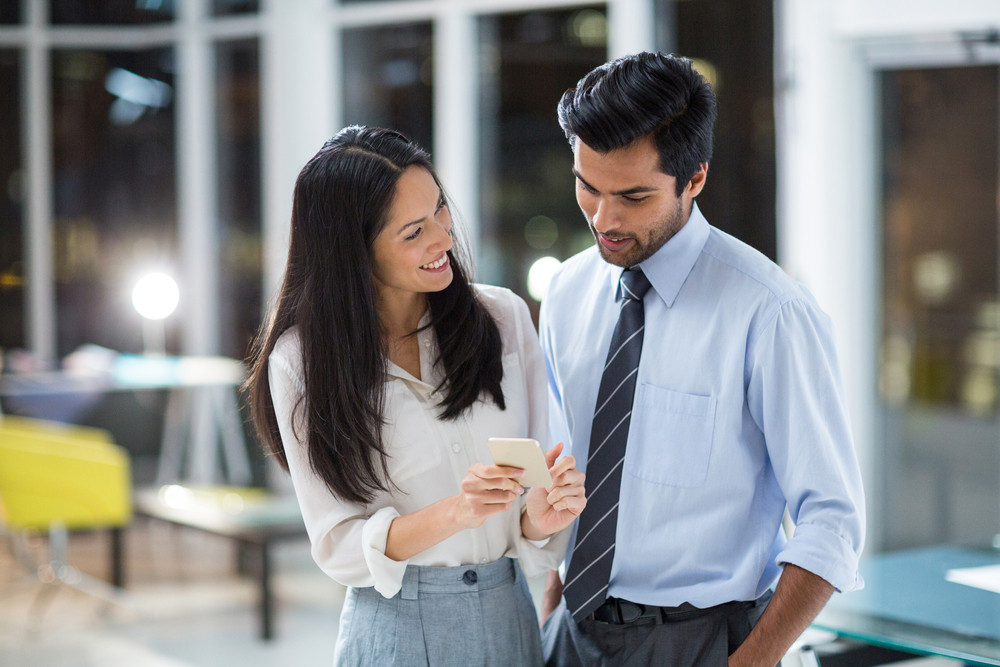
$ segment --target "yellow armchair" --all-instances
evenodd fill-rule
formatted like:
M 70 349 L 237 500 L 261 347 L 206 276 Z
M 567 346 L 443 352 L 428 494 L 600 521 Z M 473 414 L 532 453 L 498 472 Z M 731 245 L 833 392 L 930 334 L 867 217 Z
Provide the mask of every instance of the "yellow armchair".
M 8 526 L 15 529 L 48 529 L 53 522 L 59 522 L 69 529 L 115 528 L 128 524 L 132 518 L 130 465 L 127 451 L 115 445 L 40 432 L 21 431 L 0 427 L 0 515 Z
M 122 528 L 132 520 L 132 493 L 130 459 L 126 451 L 110 442 L 110 435 L 98 429 L 70 427 L 32 420 L 4 417 L 0 424 L 0 522 L 14 535 L 28 531 L 48 531 L 50 561 L 36 568 L 29 562 L 29 570 L 37 569 L 38 576 L 45 584 L 36 597 L 29 620 L 36 627 L 40 624 L 42 612 L 60 584 L 68 585 L 110 602 L 119 602 L 123 579 Z M 84 575 L 65 563 L 68 530 L 111 528 L 111 579 L 114 587 Z

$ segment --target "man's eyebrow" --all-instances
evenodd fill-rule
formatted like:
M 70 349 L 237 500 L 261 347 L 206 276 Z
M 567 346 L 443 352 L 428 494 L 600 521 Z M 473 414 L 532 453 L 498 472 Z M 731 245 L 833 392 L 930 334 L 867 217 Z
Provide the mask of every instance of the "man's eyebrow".
M 625 190 L 611 192 L 610 194 L 617 196 L 623 196 L 646 193 L 654 192 L 658 191 L 658 188 L 651 186 L 635 186 Z M 578 171 L 574 168 L 572 172 L 576 178 L 582 182 L 586 187 L 598 193 L 598 190 L 591 185 L 580 175 Z

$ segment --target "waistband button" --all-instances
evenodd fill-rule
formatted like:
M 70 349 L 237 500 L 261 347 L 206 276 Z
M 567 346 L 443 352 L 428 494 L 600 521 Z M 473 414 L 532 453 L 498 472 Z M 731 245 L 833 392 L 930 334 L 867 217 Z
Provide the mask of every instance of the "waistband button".
M 473 570 L 467 570 L 463 575 L 463 580 L 466 584 L 471 585 L 477 583 L 478 579 L 477 573 Z

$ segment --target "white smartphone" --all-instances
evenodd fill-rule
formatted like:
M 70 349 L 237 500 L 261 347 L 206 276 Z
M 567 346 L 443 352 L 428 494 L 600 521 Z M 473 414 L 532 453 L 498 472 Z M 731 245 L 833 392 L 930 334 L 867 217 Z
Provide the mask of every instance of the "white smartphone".
M 516 438 L 488 438 L 488 445 L 496 465 L 520 468 L 524 470 L 523 476 L 517 479 L 523 487 L 540 487 L 547 488 L 551 486 L 553 482 L 540 445 L 536 439 Z

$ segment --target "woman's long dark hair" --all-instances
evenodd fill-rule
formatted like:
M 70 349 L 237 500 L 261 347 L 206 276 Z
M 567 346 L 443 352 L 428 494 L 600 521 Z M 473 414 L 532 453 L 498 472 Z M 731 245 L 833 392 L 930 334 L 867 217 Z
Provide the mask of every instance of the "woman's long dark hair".
M 399 179 L 406 167 L 420 166 L 437 179 L 428 155 L 399 132 L 352 125 L 334 136 L 302 169 L 295 185 L 288 259 L 284 280 L 272 313 L 255 340 L 247 384 L 253 419 L 265 447 L 288 470 L 268 381 L 268 358 L 282 333 L 296 325 L 301 345 L 305 392 L 295 407 L 293 425 L 305 425 L 309 463 L 336 496 L 349 502 L 369 503 L 379 491 L 388 491 L 392 482 L 388 477 L 388 449 L 382 439 L 384 388 L 387 370 L 387 346 L 376 308 L 376 288 L 372 273 L 372 243 L 385 226 Z M 444 291 L 427 294 L 444 374 L 440 418 L 455 419 L 485 394 L 501 409 L 506 408 L 502 391 L 502 343 L 498 326 L 475 293 L 454 247 L 448 254 L 455 277 Z

